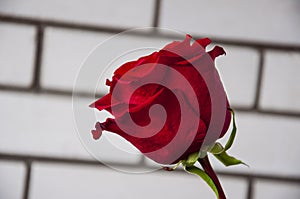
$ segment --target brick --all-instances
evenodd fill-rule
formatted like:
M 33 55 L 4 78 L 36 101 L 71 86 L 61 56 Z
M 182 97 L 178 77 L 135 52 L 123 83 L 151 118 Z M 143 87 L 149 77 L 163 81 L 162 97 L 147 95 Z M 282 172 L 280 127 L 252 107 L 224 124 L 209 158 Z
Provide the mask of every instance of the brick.
M 80 31 L 70 31 L 63 29 L 47 28 L 45 34 L 45 41 L 43 57 L 42 72 L 42 76 L 41 81 L 42 87 L 49 88 L 63 89 L 72 90 L 73 84 L 80 69 L 82 63 L 86 58 L 91 51 L 100 43 L 109 38 L 110 34 L 99 34 Z M 82 85 L 80 89 L 83 91 L 90 90 L 89 85 Z M 101 67 L 100 63 L 98 67 Z
M 299 79 L 300 69 L 300 53 L 285 52 L 277 51 L 269 51 L 266 53 L 264 73 L 262 85 L 260 107 L 264 109 L 280 110 L 289 111 L 300 111 L 300 83 Z
M 37 155 L 54 155 L 56 154 L 64 157 L 69 156 L 81 156 L 86 154 L 82 148 L 72 125 L 72 119 L 71 100 L 67 98 L 29 94 L 7 93 L 1 93 L 0 97 L 1 101 L 1 151 L 6 152 L 26 154 Z M 21 110 L 17 107 L 22 107 L 22 110 Z
M 104 71 L 104 75 L 98 88 L 102 92 L 107 92 L 107 88 L 105 85 L 105 79 L 107 78 L 111 78 L 113 71 L 122 64 L 129 61 L 138 59 L 141 55 L 148 55 L 172 41 L 169 39 L 157 39 L 149 37 L 137 36 L 118 36 L 110 34 L 98 33 L 93 33 L 81 31 L 72 31 L 64 29 L 46 28 L 45 47 L 43 57 L 44 58 L 42 68 L 42 86 L 46 88 L 66 89 L 71 90 L 78 74 L 84 81 L 78 84 L 78 90 L 83 91 L 94 92 L 98 79 Z M 86 70 L 88 71 L 84 74 L 78 70 Z M 92 50 L 94 56 L 88 56 Z M 84 63 L 83 67 L 82 63 L 88 57 L 88 61 Z M 110 37 L 115 36 L 114 38 Z
M 24 181 L 25 173 L 25 168 L 23 164 L 18 162 L 13 162 L 0 160 L 0 179 L 1 184 L 0 189 L 0 197 L 2 198 L 17 199 L 21 199 L 23 194 Z
M 2 13 L 19 16 L 23 16 L 42 19 L 61 20 L 90 24 L 103 25 L 107 25 L 117 27 L 128 27 L 147 26 L 151 26 L 154 6 L 154 0 L 130 0 L 125 2 L 116 0 L 108 1 L 103 1 L 91 0 L 87 1 L 83 0 L 75 0 L 71 2 L 55 0 L 48 0 L 43 2 L 36 0 L 30 0 L 26 2 L 10 1 L 1 4 L 0 11 Z
M 18 25 L 14 25 L 7 23 L 0 22 L 0 66 L 0 84 L 18 85 L 25 86 L 30 85 L 32 79 L 34 56 L 34 46 L 35 30 L 32 26 Z
M 226 46 L 220 45 L 224 48 L 227 54 L 223 57 L 218 57 L 216 60 L 216 65 L 219 70 L 220 75 L 223 81 L 225 89 L 227 90 L 228 97 L 230 101 L 231 105 L 236 106 L 250 107 L 253 105 L 255 97 L 256 87 L 258 68 L 258 61 L 259 57 L 257 51 L 249 48 L 239 48 L 230 46 Z
M 259 181 L 255 183 L 254 190 L 254 199 L 266 198 L 267 199 L 280 199 L 285 198 L 294 199 L 298 199 L 300 195 L 299 184 L 288 183 L 272 182 L 263 181 Z
M 0 141 L 0 151 L 6 153 L 12 153 L 29 155 L 50 156 L 66 158 L 77 158 L 90 159 L 91 157 L 87 151 L 85 150 L 75 129 L 75 125 L 73 117 L 72 102 L 70 98 L 45 95 L 26 94 L 16 93 L 0 93 L 1 110 Z M 131 158 L 127 156 L 123 157 L 122 151 L 116 149 L 111 151 L 107 149 L 109 142 L 105 142 L 104 138 L 96 142 L 92 138 L 90 131 L 95 126 L 96 118 L 93 114 L 93 110 L 87 106 L 94 100 L 92 99 L 84 98 L 80 100 L 80 108 L 90 111 L 90 118 L 82 118 L 79 125 L 83 127 L 82 134 L 86 133 L 85 138 L 89 141 L 93 148 L 94 156 L 100 157 L 104 161 L 116 161 L 128 163 L 137 163 L 141 157 L 137 155 L 132 156 Z M 123 139 L 114 139 L 114 143 L 118 146 L 128 145 Z M 103 115 L 100 114 L 96 116 L 103 121 Z M 129 151 L 128 147 L 125 150 Z
M 101 167 L 85 167 L 49 164 L 35 164 L 33 168 L 32 187 L 30 195 L 32 199 L 39 198 L 84 198 L 97 198 L 101 197 L 108 198 L 153 198 L 161 198 L 165 197 L 176 198 L 181 198 L 194 195 L 198 197 L 200 196 L 204 198 L 215 198 L 214 194 L 206 184 L 199 177 L 188 174 L 183 174 L 176 172 L 161 172 L 138 174 L 129 174 Z M 237 190 L 235 194 L 227 196 L 231 197 L 238 196 L 237 198 L 244 198 L 243 194 L 237 194 L 245 191 L 245 187 L 243 181 L 239 181 L 224 179 L 224 188 L 230 188 L 233 190 Z M 229 193 L 233 193 L 231 190 Z
M 243 179 L 235 179 L 235 178 L 219 176 L 219 179 L 221 183 L 227 198 L 235 198 L 246 199 L 247 185 L 246 181 Z
M 284 1 L 276 0 L 250 1 L 244 2 L 236 0 L 224 1 L 217 1 L 191 0 L 185 1 L 175 0 L 166 0 L 162 2 L 160 26 L 167 28 L 176 29 L 193 34 L 199 34 L 209 36 L 231 39 L 238 39 L 268 42 L 300 44 L 300 39 L 299 37 L 300 31 L 299 20 L 300 14 L 297 9 L 299 6 L 298 2 L 293 0 Z
M 298 142 L 300 125 L 297 118 L 290 118 L 278 116 L 274 117 L 265 115 L 241 113 L 237 112 L 236 116 L 238 129 L 236 139 L 232 147 L 229 151 L 230 154 L 242 160 L 251 167 L 241 166 L 234 166 L 226 168 L 213 157 L 211 159 L 216 169 L 227 171 L 239 171 L 253 173 L 260 173 L 272 175 L 290 175 L 292 176 L 300 174 L 299 170 L 300 162 L 298 157 L 299 147 Z M 229 134 L 221 141 L 227 141 Z

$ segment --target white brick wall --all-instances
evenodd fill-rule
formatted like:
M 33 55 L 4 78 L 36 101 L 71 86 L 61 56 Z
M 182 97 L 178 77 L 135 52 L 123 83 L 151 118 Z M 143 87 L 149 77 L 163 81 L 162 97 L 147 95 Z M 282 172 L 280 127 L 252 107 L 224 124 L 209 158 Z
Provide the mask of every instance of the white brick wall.
M 147 193 L 143 198 L 182 198 L 192 194 L 205 198 L 215 198 L 210 189 L 198 177 L 174 172 L 158 172 L 138 175 L 127 174 L 100 166 L 61 162 L 65 159 L 92 161 L 92 157 L 84 148 L 77 134 L 73 119 L 72 101 L 70 96 L 55 91 L 72 91 L 73 84 L 82 62 L 93 48 L 115 34 L 98 30 L 94 31 L 46 24 L 42 44 L 40 90 L 16 90 L 14 86 L 27 87 L 31 85 L 34 71 L 36 26 L 42 20 L 52 20 L 64 24 L 82 24 L 112 28 L 147 27 L 153 25 L 155 0 L 105 1 L 90 0 L 60 1 L 45 1 L 29 0 L 25 2 L 14 0 L 2 0 L 0 4 L 0 192 L 0 198 L 22 199 L 24 191 L 26 171 L 24 161 L 32 161 L 29 199 L 46 198 L 140 198 L 142 194 Z M 235 0 L 225 1 L 161 0 L 159 27 L 171 28 L 192 34 L 217 37 L 221 43 L 223 37 L 226 44 L 218 44 L 225 48 L 227 55 L 216 60 L 216 64 L 224 83 L 232 106 L 240 108 L 237 112 L 238 135 L 230 153 L 245 161 L 251 167 L 239 166 L 225 168 L 211 157 L 213 165 L 218 171 L 248 174 L 253 176 L 253 199 L 279 199 L 283 198 L 292 199 L 300 198 L 299 183 L 283 181 L 285 177 L 300 179 L 299 143 L 300 85 L 299 75 L 300 57 L 300 30 L 298 24 L 300 3 L 296 0 L 278 1 L 267 0 L 242 2 Z M 107 58 L 113 56 L 118 50 L 123 51 L 129 47 L 161 47 L 173 39 L 155 38 L 134 35 L 125 37 L 100 56 Z M 222 175 L 221 181 L 229 198 L 249 199 L 247 178 Z M 133 156 L 129 159 L 115 150 L 106 151 L 108 146 L 102 139 L 94 144 L 102 144 L 98 151 L 103 161 L 136 166 L 142 160 L 140 155 Z M 256 101 L 257 82 L 259 75 L 260 49 L 264 52 L 263 74 L 261 83 L 260 98 Z M 136 58 L 151 51 L 138 51 L 119 60 L 117 64 Z M 255 178 L 255 174 L 282 177 L 282 182 Z M 83 119 L 81 122 L 89 135 L 90 129 L 94 127 L 95 120 Z M 80 106 L 87 107 L 94 99 L 87 96 L 79 99 Z M 79 86 L 79 91 L 90 92 L 94 89 L 87 83 Z M 109 135 L 117 145 L 129 147 L 125 141 Z M 230 44 L 229 40 L 243 41 L 242 45 Z M 100 71 L 105 68 L 105 60 L 96 67 Z M 44 157 L 50 158 L 45 163 L 39 159 Z M 276 50 L 277 44 L 287 47 Z M 86 77 L 87 82 L 95 74 Z M 104 85 L 99 91 L 106 92 Z M 98 114 L 99 119 L 103 119 L 104 115 Z M 4 16 L 9 16 L 14 19 L 8 19 Z M 34 160 L 27 157 L 38 157 Z M 146 161 L 147 167 L 152 164 Z
M 266 66 L 264 71 L 263 82 L 263 89 L 261 93 L 262 94 L 261 107 L 265 109 L 276 109 L 292 111 L 300 111 L 300 86 L 299 82 L 300 66 L 300 52 L 296 53 L 277 51 L 268 51 L 266 55 Z
M 87 157 L 87 154 L 81 145 L 73 126 L 71 101 L 69 98 L 27 94 L 13 93 L 0 93 L 1 109 L 1 138 L 2 136 L 0 147 L 1 152 L 24 154 L 45 155 L 65 157 Z
M 166 197 L 175 198 L 183 198 L 189 195 L 195 195 L 210 199 L 215 198 L 214 193 L 209 189 L 207 185 L 195 176 L 185 174 L 179 174 L 175 175 L 171 172 L 160 172 L 136 175 L 121 173 L 110 169 L 99 167 L 83 167 L 62 165 L 59 167 L 49 164 L 35 164 L 33 167 L 33 185 L 30 191 L 30 198 L 36 199 L 37 198 L 92 198 L 90 199 L 97 198 L 145 198 L 145 199 Z M 229 198 L 243 198 L 246 190 L 246 185 L 245 181 L 222 178 L 222 182 L 227 189 Z M 230 189 L 235 186 L 235 190 Z M 75 184 L 71 182 L 78 182 Z
M 34 43 L 35 29 L 31 26 L 18 25 L 14 25 L 9 23 L 4 23 L 0 22 L 0 80 L 0 84 L 9 84 L 14 85 L 29 86 L 31 82 L 32 78 L 33 67 L 34 57 Z
M 257 190 L 254 197 L 257 198 L 284 198 L 295 199 L 299 198 L 300 193 L 299 186 L 300 185 L 294 184 L 283 184 L 271 182 L 267 182 L 263 181 L 264 182 L 259 182 L 255 183 L 255 187 Z
M 0 185 L 1 183 L 0 190 L 0 198 L 6 199 L 4 198 L 15 199 L 19 199 L 22 197 L 23 191 L 25 172 L 25 168 L 23 164 L 21 163 L 12 162 L 8 161 L 0 161 Z
M 298 137 L 298 133 L 297 129 L 300 129 L 299 119 L 291 118 L 287 118 L 279 116 L 275 117 L 257 114 L 247 114 L 238 112 L 237 115 L 238 132 L 235 143 L 230 151 L 230 153 L 239 157 L 245 161 L 251 167 L 241 166 L 234 166 L 229 168 L 225 168 L 218 162 L 214 160 L 216 168 L 226 171 L 241 171 L 253 173 L 258 173 L 269 174 L 276 173 L 286 175 L 300 175 L 300 162 L 298 157 L 299 147 L 297 137 Z M 228 139 L 224 138 L 225 142 Z
M 256 88 L 256 84 L 258 69 L 259 56 L 257 51 L 250 48 L 240 48 L 222 45 L 225 49 L 227 53 L 226 56 L 223 56 L 216 59 L 216 65 L 219 70 L 229 97 L 230 102 L 234 105 L 248 107 L 254 106 L 254 99 Z
M 60 29 L 51 28 L 47 28 L 45 36 L 44 57 L 42 67 L 42 87 L 49 88 L 54 88 L 67 89 L 71 90 L 76 77 L 82 63 L 90 52 L 93 49 L 100 43 L 109 38 L 112 34 L 101 34 L 79 31 Z M 86 86 L 84 84 L 80 90 L 86 90 L 90 89 Z M 99 68 L 101 68 L 101 63 L 99 63 Z M 58 77 L 60 81 L 56 81 Z
M 154 0 L 129 0 L 125 1 L 113 0 L 108 1 L 100 0 L 73 0 L 72 3 L 68 1 L 52 0 L 43 0 L 45 1 L 33 0 L 22 1 L 14 0 L 1 0 L 0 12 L 11 15 L 22 16 L 51 20 L 66 20 L 66 21 L 100 25 L 107 25 L 117 27 L 127 27 L 150 26 L 152 25 L 152 14 L 154 7 Z
M 177 0 L 162 0 L 162 7 L 161 26 L 164 27 L 178 29 L 190 33 L 222 37 L 230 39 L 237 39 L 257 41 L 269 41 L 279 43 L 299 44 L 300 42 L 299 33 L 300 35 L 299 19 L 300 15 L 299 10 L 299 1 L 295 0 L 288 0 L 284 1 L 278 0 L 245 1 L 233 0 L 224 1 L 212 0 L 208 2 L 204 0 L 189 0 L 185 1 Z
M 46 29 L 42 70 L 42 87 L 48 88 L 65 89 L 72 90 L 74 82 L 82 66 L 90 53 L 94 53 L 93 50 L 104 42 L 107 47 L 99 53 L 96 51 L 96 55 L 103 57 L 103 59 L 97 59 L 97 65 L 92 65 L 99 74 L 105 69 L 112 60 L 105 57 L 111 57 L 116 58 L 115 55 L 119 56 L 125 53 L 129 50 L 137 50 L 134 48 L 146 47 L 160 49 L 166 44 L 172 41 L 171 39 L 161 39 L 142 36 L 135 36 L 125 35 L 116 39 L 112 38 L 115 34 L 101 33 L 93 33 L 85 31 L 77 31 L 65 29 L 50 28 Z M 127 60 L 135 60 L 137 57 L 151 53 L 154 50 L 146 50 L 136 51 L 127 55 L 119 60 L 113 66 L 116 68 Z M 88 81 L 93 72 L 90 69 L 90 74 L 86 77 L 86 84 L 78 85 L 80 91 L 89 91 L 93 92 L 94 87 L 91 88 Z M 106 87 L 99 88 L 103 93 L 107 91 Z M 110 77 L 114 70 L 110 68 Z M 58 77 L 61 81 L 56 81 Z

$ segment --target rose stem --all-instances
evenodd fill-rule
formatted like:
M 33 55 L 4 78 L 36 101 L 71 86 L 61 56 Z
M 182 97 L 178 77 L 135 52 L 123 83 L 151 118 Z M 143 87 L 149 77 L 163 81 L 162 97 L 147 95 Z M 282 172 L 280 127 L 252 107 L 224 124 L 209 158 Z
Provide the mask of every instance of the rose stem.
M 218 178 L 213 169 L 210 163 L 207 154 L 205 157 L 198 160 L 201 165 L 206 173 L 208 174 L 213 181 L 218 191 L 219 195 L 219 199 L 226 199 L 226 197 L 223 190 Z

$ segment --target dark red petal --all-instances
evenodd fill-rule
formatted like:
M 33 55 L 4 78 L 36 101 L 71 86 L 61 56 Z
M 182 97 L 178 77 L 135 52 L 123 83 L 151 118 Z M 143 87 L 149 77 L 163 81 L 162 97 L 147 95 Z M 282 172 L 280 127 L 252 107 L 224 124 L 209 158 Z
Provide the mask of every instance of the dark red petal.
M 121 76 L 128 72 L 130 70 L 137 66 L 138 66 L 145 63 L 156 63 L 157 56 L 158 52 L 155 52 L 147 56 L 142 57 L 135 61 L 128 62 L 119 67 L 114 73 L 115 75 L 117 74 Z
M 111 103 L 111 95 L 110 93 L 106 95 L 96 101 L 89 106 L 92 108 L 96 108 L 101 111 L 102 110 L 109 108 L 112 106 Z
M 176 57 L 183 57 L 181 56 L 187 57 L 191 57 L 193 54 L 191 46 L 191 41 L 192 37 L 190 35 L 186 35 L 186 38 L 182 41 L 175 41 L 167 45 L 161 50 L 160 49 L 160 53 L 164 55 L 164 56 L 168 56 L 169 58 Z
M 208 38 L 204 38 L 196 40 L 197 44 L 194 43 L 193 46 L 199 44 L 204 48 L 211 43 L 211 40 Z
M 174 41 L 171 43 L 166 45 L 162 50 L 166 50 L 167 51 L 171 50 L 180 51 L 187 50 L 190 46 L 190 42 L 192 38 L 193 37 L 187 34 L 184 40 L 182 41 Z
M 123 75 L 125 73 L 134 67 L 135 67 L 135 65 L 136 61 L 130 61 L 132 62 L 128 62 L 119 67 L 114 73 L 115 74 Z
M 216 60 L 214 59 L 220 55 L 226 54 L 226 53 L 222 47 L 216 46 L 212 49 L 212 50 L 208 52 L 213 60 Z
M 224 136 L 228 129 L 230 125 L 231 119 L 231 111 L 230 113 L 229 109 L 226 111 L 226 114 L 224 124 L 222 131 L 220 135 L 220 138 Z M 227 100 L 227 107 L 229 108 L 229 104 Z
M 195 65 L 194 66 L 195 62 L 196 62 L 200 60 L 201 61 L 200 59 L 204 57 L 205 56 L 205 52 L 201 53 L 200 51 L 199 54 L 195 56 L 191 57 L 193 58 L 187 59 L 186 59 L 182 61 L 177 62 L 176 65 L 180 65 L 184 66 L 189 65 L 190 67 L 194 67 Z
M 188 155 L 199 150 L 206 135 L 207 127 L 210 123 L 211 111 L 211 100 L 206 83 L 212 83 L 214 89 L 221 93 L 225 92 L 217 72 L 213 64 L 210 64 L 216 57 L 226 53 L 223 49 L 217 46 L 206 54 L 205 47 L 212 42 L 207 38 L 197 40 L 191 44 L 192 37 L 186 34 L 186 38 L 182 41 L 176 41 L 167 45 L 161 50 L 150 55 L 142 57 L 135 61 L 129 62 L 124 64 L 115 71 L 112 81 L 107 80 L 106 84 L 110 86 L 110 93 L 92 104 L 91 106 L 101 110 L 105 109 L 111 113 L 113 108 L 115 120 L 110 118 L 101 124 L 97 123 L 92 133 L 95 140 L 100 138 L 103 129 L 120 135 L 131 143 L 147 156 L 160 163 L 168 163 L 174 156 L 174 151 L 183 149 L 184 155 L 180 158 L 184 159 Z M 183 75 L 195 91 L 198 103 L 194 103 L 190 99 L 193 95 L 186 93 L 182 93 L 177 101 L 169 89 L 161 89 L 161 86 L 152 85 L 138 88 L 132 95 L 131 90 L 139 83 L 141 79 L 154 75 L 162 75 L 158 77 L 172 84 L 176 92 L 184 91 L 186 87 L 181 85 L 175 78 L 168 74 L 168 70 L 160 74 L 154 74 L 157 64 L 163 64 L 175 69 Z M 123 120 L 125 124 L 136 127 L 131 123 L 127 123 L 124 113 L 129 112 L 132 119 L 139 126 L 143 127 L 162 119 L 160 115 L 150 118 L 149 113 L 150 107 L 155 104 L 159 104 L 163 105 L 167 114 L 167 118 L 165 124 L 157 134 L 152 135 L 153 127 L 134 132 L 134 134 L 129 134 L 118 127 L 119 122 Z M 165 146 L 176 136 L 181 120 L 181 109 L 187 113 L 189 119 L 183 122 L 184 134 L 179 135 L 179 140 L 170 148 L 166 149 Z M 228 110 L 221 135 L 222 137 L 227 130 L 231 119 L 230 113 Z M 187 149 L 181 144 L 188 143 L 188 140 L 192 140 L 191 146 Z M 201 76 L 198 72 L 192 65 L 201 66 Z M 121 89 L 114 93 L 117 84 L 121 84 Z M 201 118 L 194 112 L 200 107 Z M 148 68 L 138 68 L 144 64 L 150 64 Z M 115 104 L 111 104 L 112 98 L 117 100 Z M 196 137 L 192 137 L 192 132 L 197 132 Z M 180 110 L 179 102 L 183 102 L 183 106 Z M 125 103 L 124 99 L 128 99 L 130 95 L 130 101 Z M 191 122 L 191 118 L 196 118 L 195 122 Z M 199 120 L 199 125 L 197 130 L 196 128 Z M 154 153 L 159 149 L 160 153 Z
M 91 131 L 91 132 L 93 136 L 93 139 L 97 140 L 101 137 L 102 133 L 102 131 L 94 130 Z
M 131 106 L 129 112 L 131 113 L 136 112 L 149 105 L 154 103 L 152 102 L 160 96 L 164 90 L 164 88 L 160 88 L 157 92 L 153 93 L 150 97 L 150 95 L 141 95 L 135 96 L 135 93 L 133 96 L 130 100 L 130 104 L 133 104 L 137 106 Z M 147 92 L 147 90 L 144 91 Z M 140 90 L 139 88 L 138 90 Z M 138 97 L 140 98 L 137 98 Z
M 102 131 L 101 125 L 98 121 L 95 125 L 96 130 L 101 130 Z
M 102 129 L 103 130 L 118 134 L 119 135 L 125 138 L 125 140 L 127 136 L 128 138 L 128 135 L 121 130 L 116 123 L 114 119 L 110 118 L 107 118 L 106 121 L 100 124 Z
M 102 130 L 101 125 L 98 121 L 95 125 L 96 130 L 92 130 L 91 132 L 93 136 L 93 140 L 94 139 L 96 140 L 100 138 L 102 134 Z
M 104 83 L 108 86 L 110 86 L 112 82 L 108 79 L 106 79 L 106 83 Z
M 139 80 L 139 79 L 144 77 L 151 73 L 154 69 L 156 67 L 156 63 L 154 62 L 150 62 L 146 64 L 148 65 L 144 65 L 144 67 L 138 67 L 143 65 L 144 64 L 139 64 L 137 65 L 129 71 L 126 72 L 126 76 L 124 73 L 122 79 L 122 80 L 126 82 L 135 81 Z

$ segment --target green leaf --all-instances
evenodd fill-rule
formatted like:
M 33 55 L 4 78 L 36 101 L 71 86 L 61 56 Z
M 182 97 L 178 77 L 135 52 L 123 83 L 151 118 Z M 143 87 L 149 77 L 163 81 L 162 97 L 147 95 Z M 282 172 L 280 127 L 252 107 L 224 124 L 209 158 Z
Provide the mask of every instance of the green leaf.
M 223 152 L 224 151 L 224 147 L 218 142 L 216 142 L 212 149 L 209 151 L 213 154 L 219 154 Z
M 241 161 L 229 155 L 224 151 L 222 153 L 218 154 L 214 154 L 214 156 L 226 166 L 230 166 L 239 164 L 243 164 L 247 166 L 249 166 Z
M 209 186 L 214 192 L 216 195 L 218 199 L 219 197 L 218 191 L 212 179 L 201 169 L 197 167 L 193 166 L 188 166 L 184 168 L 186 169 L 185 170 L 190 173 L 194 174 L 202 178 Z
M 237 129 L 235 119 L 235 113 L 231 108 L 230 110 L 232 114 L 233 120 L 233 126 L 232 131 L 230 135 L 229 139 L 226 144 L 225 147 L 225 149 L 223 150 L 227 151 L 232 145 L 234 141 L 236 135 Z

